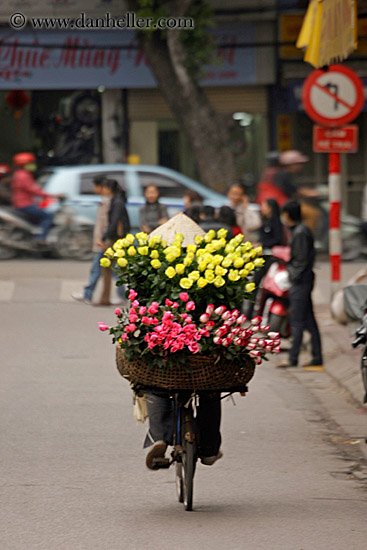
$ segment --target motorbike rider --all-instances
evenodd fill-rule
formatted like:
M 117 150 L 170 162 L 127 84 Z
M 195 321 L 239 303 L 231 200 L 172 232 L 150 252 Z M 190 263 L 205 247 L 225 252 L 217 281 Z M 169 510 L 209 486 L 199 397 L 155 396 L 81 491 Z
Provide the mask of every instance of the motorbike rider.
M 275 199 L 280 206 L 288 200 L 287 196 L 275 182 L 275 179 L 280 170 L 279 159 L 279 151 L 270 151 L 266 156 L 266 166 L 256 187 L 256 197 L 255 202 L 260 205 L 269 198 Z
M 306 226 L 308 226 L 314 235 L 320 216 L 320 209 L 314 203 L 319 194 L 315 189 L 308 187 L 295 185 L 294 178 L 302 169 L 305 164 L 309 162 L 309 158 L 296 150 L 287 150 L 279 154 L 279 171 L 275 174 L 274 181 L 276 185 L 281 191 L 284 197 L 279 203 L 280 208 L 289 200 L 299 200 L 301 204 L 302 217 Z
M 11 199 L 13 208 L 24 215 L 30 222 L 40 226 L 40 234 L 35 238 L 43 245 L 46 241 L 47 235 L 53 223 L 53 214 L 37 206 L 36 201 L 37 198 L 62 198 L 65 196 L 58 194 L 50 194 L 46 193 L 38 186 L 32 173 L 36 168 L 36 158 L 34 154 L 30 152 L 21 152 L 14 155 L 12 162 L 14 167 L 11 183 Z

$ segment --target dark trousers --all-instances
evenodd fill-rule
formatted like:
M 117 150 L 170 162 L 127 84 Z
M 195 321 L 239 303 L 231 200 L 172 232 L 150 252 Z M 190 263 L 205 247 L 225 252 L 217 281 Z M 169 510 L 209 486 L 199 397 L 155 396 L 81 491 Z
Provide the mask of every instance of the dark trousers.
M 221 407 L 220 394 L 214 393 L 212 394 L 199 394 L 199 405 L 197 408 L 197 415 L 196 419 L 200 452 L 200 456 L 205 457 L 217 455 L 221 444 L 220 424 L 221 420 Z M 149 430 L 144 443 L 144 447 L 148 447 L 156 441 L 165 441 L 168 445 L 172 445 L 173 439 L 173 400 L 163 395 L 147 393 L 147 403 L 149 419 Z
M 292 339 L 292 346 L 290 352 L 289 359 L 291 364 L 297 364 L 301 346 L 304 329 L 309 331 L 311 335 L 312 357 L 315 362 L 322 364 L 322 352 L 320 335 L 316 320 L 314 316 L 311 294 L 312 290 L 312 283 L 305 285 L 294 285 L 290 291 L 290 320 Z
M 39 224 L 41 232 L 38 238 L 43 241 L 45 241 L 48 233 L 52 225 L 53 221 L 53 214 L 49 212 L 34 205 L 33 205 L 22 208 L 17 209 L 21 212 L 24 213 L 31 223 Z

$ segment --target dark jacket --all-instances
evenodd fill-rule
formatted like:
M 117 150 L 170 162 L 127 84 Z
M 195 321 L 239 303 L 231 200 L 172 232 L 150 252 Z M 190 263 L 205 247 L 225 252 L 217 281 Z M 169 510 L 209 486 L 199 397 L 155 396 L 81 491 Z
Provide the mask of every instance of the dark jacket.
M 147 225 L 151 232 L 159 226 L 159 220 L 166 218 L 169 218 L 168 211 L 166 205 L 156 202 L 154 203 L 147 203 L 140 208 L 139 212 L 140 226 Z
M 291 228 L 292 235 L 291 242 L 291 256 L 287 268 L 290 278 L 293 287 L 306 286 L 311 286 L 312 289 L 314 278 L 313 268 L 315 256 L 314 241 L 312 233 L 308 227 L 301 223 Z
M 121 196 L 117 196 L 112 198 L 109 210 L 108 217 L 108 226 L 103 238 L 104 241 L 108 240 L 113 241 L 126 235 L 130 230 L 130 223 L 124 200 Z
M 259 231 L 259 240 L 263 247 L 263 249 L 270 249 L 275 246 L 282 245 L 283 243 L 283 228 L 282 224 L 279 219 L 275 218 L 271 218 L 269 219 L 264 219 L 263 224 Z

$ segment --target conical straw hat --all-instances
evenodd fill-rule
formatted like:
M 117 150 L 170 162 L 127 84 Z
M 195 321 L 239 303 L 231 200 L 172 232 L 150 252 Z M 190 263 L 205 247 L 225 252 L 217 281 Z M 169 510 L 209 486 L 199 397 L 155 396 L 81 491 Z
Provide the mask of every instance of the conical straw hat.
M 177 233 L 181 233 L 184 237 L 182 245 L 184 248 L 190 244 L 194 244 L 194 238 L 198 235 L 203 236 L 206 234 L 204 230 L 190 218 L 181 212 L 176 215 L 150 233 L 149 237 L 156 236 L 160 236 L 167 241 L 168 245 L 172 244 Z

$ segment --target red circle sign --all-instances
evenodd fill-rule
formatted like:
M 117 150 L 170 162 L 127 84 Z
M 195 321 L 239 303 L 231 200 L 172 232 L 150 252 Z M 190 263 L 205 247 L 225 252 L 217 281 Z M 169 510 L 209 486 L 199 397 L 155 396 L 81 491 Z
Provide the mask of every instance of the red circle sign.
M 332 65 L 326 70 L 317 70 L 312 72 L 306 80 L 303 86 L 302 93 L 302 99 L 305 110 L 311 119 L 324 126 L 333 127 L 343 126 L 356 118 L 362 110 L 364 102 L 364 94 L 363 85 L 360 79 L 354 71 L 347 67 L 342 65 Z

